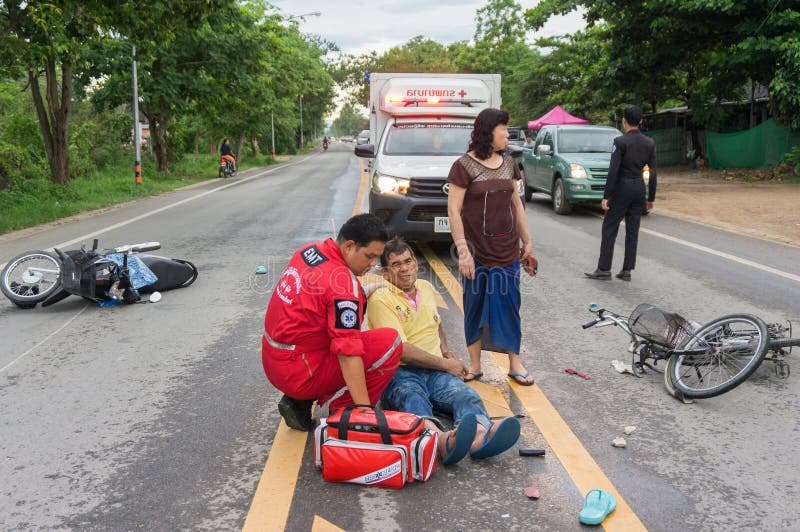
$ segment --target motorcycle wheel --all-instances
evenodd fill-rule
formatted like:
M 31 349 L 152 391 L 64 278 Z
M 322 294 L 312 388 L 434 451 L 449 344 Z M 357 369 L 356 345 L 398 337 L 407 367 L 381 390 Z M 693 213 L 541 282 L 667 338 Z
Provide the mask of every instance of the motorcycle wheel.
M 55 256 L 46 251 L 28 251 L 10 260 L 0 275 L 0 291 L 18 307 L 27 309 L 32 308 L 53 294 L 60 286 L 61 261 Z

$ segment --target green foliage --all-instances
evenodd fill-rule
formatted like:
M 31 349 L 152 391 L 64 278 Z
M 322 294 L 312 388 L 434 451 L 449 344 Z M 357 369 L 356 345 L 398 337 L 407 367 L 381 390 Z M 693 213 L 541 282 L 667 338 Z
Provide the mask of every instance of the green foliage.
M 369 119 L 365 116 L 357 111 L 350 103 L 346 103 L 340 111 L 339 115 L 334 121 L 331 127 L 331 134 L 338 137 L 346 135 L 356 135 L 361 131 L 369 128 Z
M 777 118 L 796 127 L 800 124 L 800 63 L 798 59 L 798 39 L 800 35 L 800 1 L 750 0 L 742 1 L 722 0 L 638 0 L 622 4 L 603 0 L 544 0 L 526 11 L 526 20 L 532 29 L 538 29 L 553 15 L 566 14 L 580 7 L 589 26 L 603 30 L 592 35 L 604 53 L 591 57 L 577 54 L 561 65 L 566 69 L 586 66 L 588 58 L 596 60 L 596 66 L 581 77 L 602 96 L 593 107 L 608 106 L 612 94 L 622 95 L 617 101 L 637 102 L 655 112 L 664 102 L 678 100 L 696 111 L 695 120 L 711 128 L 720 123 L 725 111 L 718 108 L 721 101 L 740 101 L 749 97 L 743 89 L 753 81 L 769 86 Z M 577 94 L 565 102 L 579 104 L 585 97 Z M 578 35 L 568 39 L 571 45 L 586 37 Z

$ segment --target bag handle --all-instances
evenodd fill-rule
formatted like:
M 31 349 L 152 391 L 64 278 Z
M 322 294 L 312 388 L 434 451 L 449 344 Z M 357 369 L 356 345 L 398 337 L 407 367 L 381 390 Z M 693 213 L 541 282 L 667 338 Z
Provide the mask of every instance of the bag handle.
M 387 419 L 382 409 L 369 405 L 354 404 L 345 407 L 341 415 L 338 430 L 338 439 L 343 440 L 347 440 L 347 436 L 349 428 L 351 413 L 356 408 L 368 408 L 375 412 L 378 430 L 381 436 L 382 442 L 386 445 L 391 445 L 392 441 Z

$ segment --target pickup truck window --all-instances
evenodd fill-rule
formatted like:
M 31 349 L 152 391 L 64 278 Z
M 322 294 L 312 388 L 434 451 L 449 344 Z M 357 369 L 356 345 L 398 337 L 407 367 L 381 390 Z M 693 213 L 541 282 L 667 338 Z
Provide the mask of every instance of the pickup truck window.
M 382 152 L 387 155 L 438 155 L 447 156 L 460 155 L 466 153 L 468 148 L 472 126 L 467 124 L 394 124 L 387 132 L 387 138 Z
M 559 153 L 611 153 L 614 138 L 619 136 L 621 132 L 614 130 L 608 131 L 600 129 L 592 130 L 565 130 L 559 131 L 558 142 L 558 149 Z
M 554 144 L 553 140 L 552 133 L 548 131 L 548 132 L 545 133 L 544 139 L 542 143 L 543 144 L 550 146 L 551 152 L 554 150 Z

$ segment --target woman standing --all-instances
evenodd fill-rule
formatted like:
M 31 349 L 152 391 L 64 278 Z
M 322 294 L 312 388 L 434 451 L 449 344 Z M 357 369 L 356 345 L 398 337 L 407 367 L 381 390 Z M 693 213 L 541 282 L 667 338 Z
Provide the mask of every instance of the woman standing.
M 509 377 L 521 385 L 530 385 L 534 382 L 520 360 L 519 355 L 521 341 L 520 304 L 520 260 L 532 256 L 532 243 L 517 185 L 521 177 L 518 167 L 510 155 L 502 153 L 507 147 L 509 114 L 504 110 L 489 108 L 480 112 L 475 121 L 468 152 L 454 163 L 449 174 L 448 214 L 453 238 L 458 252 L 459 270 L 462 277 L 465 335 L 470 361 L 467 381 L 481 378 L 481 348 L 507 353 L 509 357 Z

